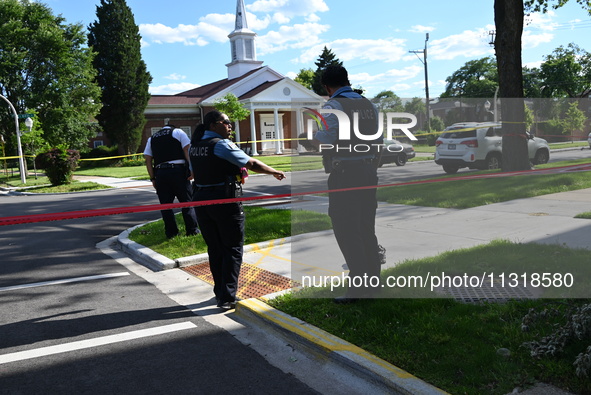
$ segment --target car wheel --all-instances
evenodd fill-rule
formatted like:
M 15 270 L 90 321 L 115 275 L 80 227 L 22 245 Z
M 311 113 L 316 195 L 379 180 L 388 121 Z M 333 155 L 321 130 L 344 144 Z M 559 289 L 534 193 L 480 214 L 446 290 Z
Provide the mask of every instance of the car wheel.
M 395 163 L 397 166 L 404 166 L 407 162 L 408 159 L 407 158 L 406 154 L 402 153 L 396 156 Z
M 536 152 L 534 159 L 534 164 L 543 164 L 548 163 L 549 159 L 549 153 L 546 149 L 541 149 Z
M 448 174 L 456 174 L 459 169 L 459 167 L 455 166 L 447 165 L 443 165 L 443 170 Z
M 487 157 L 486 163 L 487 169 L 497 169 L 501 168 L 501 159 L 500 155 L 494 154 L 492 154 Z

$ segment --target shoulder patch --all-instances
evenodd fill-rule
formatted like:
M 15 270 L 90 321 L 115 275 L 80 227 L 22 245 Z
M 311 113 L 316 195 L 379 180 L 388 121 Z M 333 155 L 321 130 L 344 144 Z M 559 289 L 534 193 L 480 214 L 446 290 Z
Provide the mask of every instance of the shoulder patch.
M 239 150 L 239 147 L 233 142 L 229 140 L 228 141 L 228 146 L 233 150 Z

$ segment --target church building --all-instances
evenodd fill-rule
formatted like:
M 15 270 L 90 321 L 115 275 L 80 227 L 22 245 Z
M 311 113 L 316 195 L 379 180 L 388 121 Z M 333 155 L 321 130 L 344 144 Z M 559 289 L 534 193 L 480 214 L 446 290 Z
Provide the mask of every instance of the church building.
M 212 109 L 215 101 L 230 93 L 234 94 L 250 113 L 249 117 L 234 126 L 236 143 L 250 155 L 280 154 L 297 152 L 297 137 L 304 129 L 302 114 L 305 108 L 319 108 L 325 99 L 257 60 L 255 33 L 248 29 L 245 8 L 243 0 L 237 0 L 235 28 L 229 35 L 231 51 L 231 61 L 227 65 L 227 78 L 217 81 L 174 95 L 152 95 L 145 112 L 147 120 L 143 134 L 141 150 L 151 135 L 159 130 L 168 122 L 182 129 L 190 136 L 205 114 Z

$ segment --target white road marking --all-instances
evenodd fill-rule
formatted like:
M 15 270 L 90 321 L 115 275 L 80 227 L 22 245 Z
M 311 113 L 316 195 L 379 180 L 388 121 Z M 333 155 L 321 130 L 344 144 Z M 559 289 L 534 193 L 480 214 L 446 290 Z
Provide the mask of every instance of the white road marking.
M 35 283 L 19 285 L 0 288 L 0 292 L 31 288 L 44 286 L 51 285 L 56 285 L 76 282 L 97 280 L 98 279 L 103 279 L 126 276 L 131 274 L 127 272 L 120 272 L 118 273 L 114 273 L 102 275 L 98 275 L 66 279 L 50 281 Z
M 164 326 L 146 329 L 138 330 L 130 332 L 69 343 L 18 352 L 2 355 L 0 355 L 0 365 L 8 363 L 30 359 L 73 351 L 95 347 L 142 338 L 159 335 L 184 330 L 196 328 L 196 325 L 191 322 L 183 322 Z

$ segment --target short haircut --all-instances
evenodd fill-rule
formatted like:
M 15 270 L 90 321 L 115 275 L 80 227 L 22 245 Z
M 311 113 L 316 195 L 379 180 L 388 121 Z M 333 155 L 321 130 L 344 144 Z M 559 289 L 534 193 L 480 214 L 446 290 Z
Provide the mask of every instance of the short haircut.
M 348 75 L 347 71 L 343 66 L 335 65 L 329 65 L 323 72 L 321 78 L 321 83 L 326 86 L 335 87 L 350 86 L 350 83 L 348 79 Z

